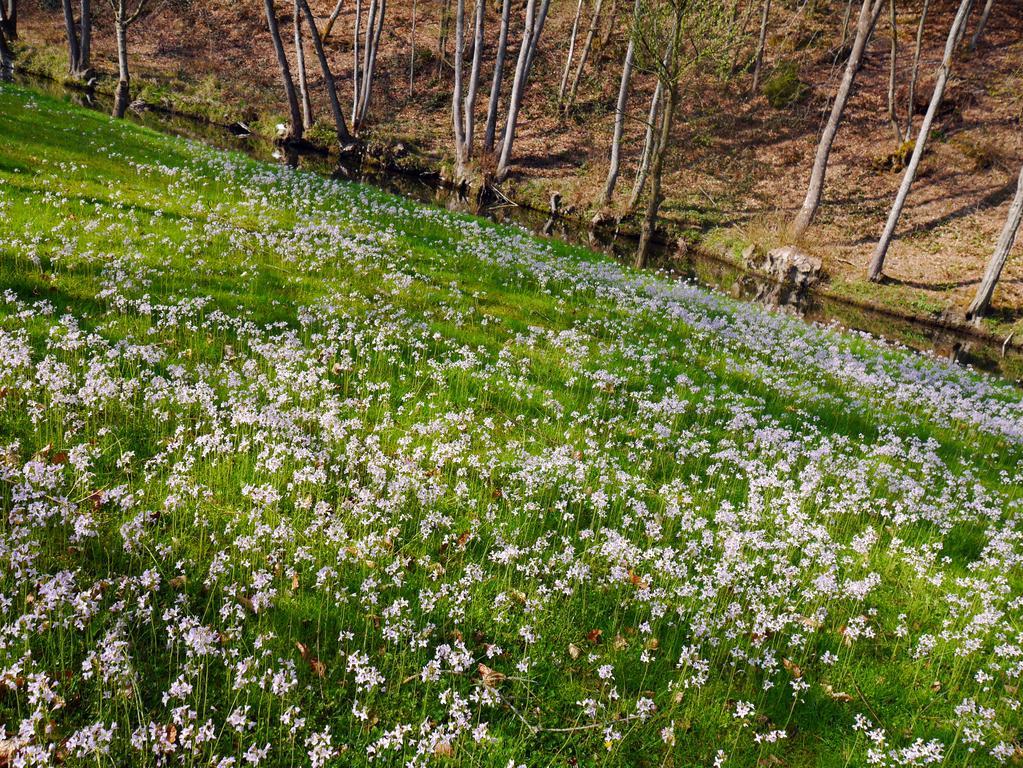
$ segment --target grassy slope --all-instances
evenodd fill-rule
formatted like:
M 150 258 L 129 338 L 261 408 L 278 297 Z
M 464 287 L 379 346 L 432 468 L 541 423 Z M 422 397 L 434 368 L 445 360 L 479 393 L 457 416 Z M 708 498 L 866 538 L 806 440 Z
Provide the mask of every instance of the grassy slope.
M 936 738 L 951 765 L 987 765 L 994 745 L 1019 740 L 1020 503 L 1023 409 L 1019 392 L 964 371 L 618 267 L 600 257 L 350 185 L 214 152 L 3 85 L 0 89 L 0 286 L 0 425 L 4 638 L 0 651 L 0 722 L 24 737 L 19 746 L 89 763 L 82 727 L 117 722 L 109 762 L 142 764 L 162 748 L 197 766 L 270 744 L 264 764 L 305 764 L 313 736 L 328 726 L 339 765 L 363 764 L 367 748 L 403 724 L 411 727 L 377 764 L 417 760 L 462 765 L 686 765 L 711 763 L 720 748 L 734 765 L 864 765 L 868 736 L 851 728 L 858 713 L 885 730 L 889 751 Z M 230 711 L 248 705 L 251 727 L 224 725 Z M 965 698 L 992 712 L 963 715 Z

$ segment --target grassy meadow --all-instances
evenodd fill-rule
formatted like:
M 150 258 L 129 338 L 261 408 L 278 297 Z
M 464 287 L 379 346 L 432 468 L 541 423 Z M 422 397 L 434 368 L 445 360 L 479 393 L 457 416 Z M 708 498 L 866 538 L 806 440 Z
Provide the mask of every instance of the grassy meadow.
M 1023 393 L 998 380 L 833 328 L 818 327 L 510 228 L 392 197 L 370 188 L 251 160 L 120 122 L 8 84 L 0 91 L 0 766 L 634 766 L 989 766 L 1023 761 Z

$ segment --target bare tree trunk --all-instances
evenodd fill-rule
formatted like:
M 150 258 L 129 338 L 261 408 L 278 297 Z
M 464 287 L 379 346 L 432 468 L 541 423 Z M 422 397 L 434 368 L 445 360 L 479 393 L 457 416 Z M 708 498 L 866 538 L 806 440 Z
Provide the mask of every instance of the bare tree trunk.
M 602 52 L 606 49 L 616 28 L 615 22 L 618 4 L 618 0 L 612 0 L 611 7 L 607 17 L 607 21 L 605 30 L 598 40 L 596 46 L 595 51 L 598 56 Z
M 912 137 L 915 108 L 915 93 L 918 76 L 923 36 L 930 0 L 923 0 L 922 8 L 917 30 L 914 53 L 908 88 L 908 99 L 906 124 L 902 141 L 909 141 Z
M 566 60 L 559 89 L 558 100 L 559 105 L 563 102 L 568 84 L 568 80 L 572 63 L 580 18 L 583 5 L 583 0 L 578 0 L 576 12 L 574 18 L 569 40 L 569 45 L 566 57 Z
M 364 110 L 363 104 L 366 90 L 366 82 L 368 77 L 372 40 L 375 29 L 377 6 L 377 0 L 370 0 L 363 45 L 362 60 L 362 71 L 358 96 L 358 118 L 353 123 L 353 127 L 357 130 L 362 121 Z
M 632 213 L 637 206 L 648 176 L 651 158 L 656 140 L 656 134 L 659 123 L 659 116 L 663 90 L 662 84 L 659 80 L 651 100 L 646 129 L 643 152 L 637 169 L 637 173 L 633 188 L 626 209 L 626 213 Z
M 379 0 L 379 10 L 376 16 L 376 28 L 368 27 L 367 32 L 366 44 L 368 48 L 368 61 L 362 84 L 362 99 L 360 109 L 360 118 L 357 128 L 361 128 L 368 112 L 372 91 L 373 80 L 381 35 L 384 26 L 386 13 L 386 0 Z M 372 32 L 372 38 L 369 37 Z
M 320 32 L 321 43 L 325 43 L 328 40 L 332 32 L 335 23 L 340 14 L 344 0 L 337 0 L 336 4 L 323 28 Z
M 962 0 L 949 32 L 941 65 L 939 69 L 931 100 L 916 141 L 913 154 L 905 171 L 901 185 L 891 210 L 884 230 L 875 248 L 868 271 L 868 276 L 871 281 L 880 281 L 882 274 L 884 261 L 919 165 L 929 134 L 931 125 L 943 97 L 944 90 L 951 72 L 954 51 L 961 38 L 961 34 L 973 0 Z
M 112 116 L 123 118 L 129 104 L 130 90 L 130 75 L 128 65 L 126 33 L 127 33 L 127 25 L 118 19 L 115 23 L 115 32 L 118 62 L 118 83 L 115 98 L 115 104 Z
M 631 33 L 622 69 L 622 75 L 616 107 L 616 115 L 611 147 L 610 163 L 608 175 L 601 201 L 601 207 L 607 207 L 612 199 L 620 170 L 620 152 L 629 87 L 632 72 L 635 43 Z M 640 10 L 640 0 L 636 0 L 633 18 L 633 24 Z
M 846 0 L 846 4 L 843 18 L 842 29 L 842 37 L 839 46 L 839 50 L 843 49 L 847 41 L 848 37 L 849 22 L 851 17 L 852 0 Z
M 662 199 L 661 188 L 664 160 L 669 145 L 675 102 L 675 83 L 663 88 L 665 100 L 657 144 L 654 150 L 650 169 L 651 189 L 641 229 L 640 238 L 635 259 L 635 267 L 640 268 L 645 266 L 651 243 L 655 233 L 658 214 Z
M 889 0 L 890 48 L 889 74 L 887 95 L 888 99 L 888 116 L 894 132 L 896 143 L 901 137 L 896 105 L 897 65 L 898 38 L 897 33 L 896 0 Z
M 975 50 L 986 27 L 993 4 L 994 0 L 987 0 L 975 31 L 968 46 L 968 50 L 973 51 Z
M 289 108 L 290 120 L 288 131 L 284 138 L 288 140 L 301 140 L 303 133 L 303 123 L 295 88 L 276 18 L 274 0 L 264 0 L 264 7 L 269 30 L 275 50 Z
M 409 77 L 409 96 L 412 97 L 414 93 L 415 57 L 415 42 L 416 24 L 417 18 L 416 14 L 417 10 L 417 4 L 416 0 L 412 0 L 410 35 L 410 54 Z
M 18 38 L 17 21 L 17 0 L 0 0 L 0 31 L 8 42 Z M 10 51 L 8 47 L 7 54 L 10 58 Z
M 525 77 L 528 79 L 538 47 L 547 16 L 550 4 L 550 0 L 542 0 L 539 8 L 537 11 L 532 33 L 530 39 L 530 45 L 527 54 L 525 70 Z
M 8 34 L 4 26 L 0 23 L 0 81 L 10 80 L 14 71 L 13 56 L 7 42 Z
M 518 113 L 526 82 L 528 56 L 534 22 L 536 0 L 527 0 L 521 45 L 515 72 L 512 89 L 510 96 L 503 143 L 495 176 L 498 181 L 502 180 L 507 176 L 514 137 Z
M 758 45 L 755 57 L 752 85 L 751 90 L 754 95 L 758 92 L 766 44 L 771 0 L 764 0 L 759 34 Z
M 356 0 L 353 33 L 353 91 L 352 112 L 351 121 L 354 129 L 357 129 L 359 112 L 360 92 L 361 94 L 360 83 L 359 39 L 361 34 L 361 0 Z
M 814 163 L 806 195 L 800 211 L 790 227 L 790 234 L 794 239 L 802 236 L 813 220 L 820 205 L 830 153 L 856 78 L 866 46 L 883 6 L 884 0 L 862 0 L 857 26 L 856 37 L 827 123 L 818 145 Z
M 1023 216 L 1023 168 L 1018 178 L 1016 193 L 995 249 L 986 268 L 985 274 L 974 298 L 967 311 L 967 319 L 978 320 L 987 314 L 996 285 L 1015 241 Z
M 80 5 L 79 40 L 79 76 L 83 78 L 87 77 L 91 70 L 91 39 L 92 29 L 91 6 L 90 0 L 81 0 Z
M 503 0 L 500 32 L 491 89 L 488 106 L 488 114 L 483 145 L 483 151 L 488 154 L 493 153 L 501 85 L 506 54 L 510 20 L 510 0 Z
M 72 8 L 71 0 L 62 0 L 62 4 L 66 33 L 67 37 L 69 61 L 68 66 L 68 73 L 76 78 L 80 70 L 80 49 L 77 30 Z
M 572 83 L 565 102 L 564 108 L 566 112 L 570 110 L 574 102 L 576 96 L 583 71 L 588 60 L 599 23 L 603 0 L 595 0 L 592 18 Z
M 477 0 L 475 17 L 473 55 L 468 88 L 465 98 L 464 111 L 464 120 L 465 124 L 464 137 L 465 156 L 467 160 L 472 157 L 475 128 L 475 108 L 479 87 L 484 41 L 485 0 Z
M 307 131 L 312 125 L 313 119 L 312 108 L 309 93 L 304 51 L 304 43 L 302 31 L 302 15 L 300 0 L 295 0 L 293 15 L 294 41 L 299 90 L 301 101 L 303 121 L 303 126 Z
M 307 0 L 299 0 L 304 14 L 309 26 L 310 37 L 319 62 L 334 120 L 339 143 L 343 146 L 352 143 L 352 137 L 349 131 L 342 111 L 337 93 L 335 80 L 329 66 L 317 27 Z
M 461 180 L 464 170 L 465 157 L 464 138 L 464 126 L 461 112 L 462 98 L 462 77 L 464 34 L 464 8 L 465 0 L 456 0 L 455 21 L 454 67 L 454 80 L 452 100 L 452 115 L 455 143 L 456 169 L 456 181 Z
M 450 24 L 450 10 L 451 0 L 442 0 L 443 4 L 441 10 L 441 19 L 438 39 L 436 72 L 438 76 L 442 73 Z

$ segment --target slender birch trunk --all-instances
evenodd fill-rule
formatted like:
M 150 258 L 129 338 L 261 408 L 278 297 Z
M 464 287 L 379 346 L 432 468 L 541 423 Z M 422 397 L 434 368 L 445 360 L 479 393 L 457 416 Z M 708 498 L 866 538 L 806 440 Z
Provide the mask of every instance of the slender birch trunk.
M 462 178 L 464 171 L 465 156 L 464 139 L 464 126 L 461 112 L 462 100 L 462 76 L 464 33 L 464 8 L 465 0 L 456 0 L 455 21 L 454 82 L 452 100 L 452 117 L 455 143 L 456 171 L 457 181 Z
M 758 92 L 766 44 L 771 0 L 764 0 L 757 48 L 756 53 L 751 90 L 754 95 Z
M 326 43 L 331 34 L 336 21 L 340 14 L 344 0 L 337 0 L 336 4 L 323 28 L 320 33 L 321 42 Z
M 576 70 L 564 106 L 566 112 L 570 110 L 575 100 L 581 78 L 590 54 L 599 24 L 603 0 L 595 0 L 592 18 Z
M 640 238 L 635 259 L 635 267 L 640 268 L 645 266 L 651 243 L 655 234 L 657 218 L 662 200 L 661 188 L 665 155 L 666 155 L 669 143 L 676 97 L 676 87 L 674 83 L 664 88 L 664 100 L 659 136 L 653 154 L 650 171 L 651 189 L 641 229 Z
M 635 43 L 631 34 L 630 36 L 622 69 L 622 74 L 616 107 L 616 112 L 614 128 L 611 145 L 610 161 L 608 175 L 601 201 L 601 207 L 607 207 L 611 202 L 620 171 L 620 152 L 629 87 L 632 73 Z M 636 0 L 633 17 L 634 24 L 640 8 L 640 0 Z
M 974 52 L 983 34 L 987 24 L 994 0 L 987 0 L 984 7 L 976 29 L 967 49 Z
M 409 96 L 412 97 L 414 93 L 415 57 L 415 39 L 417 15 L 417 0 L 412 0 L 410 35 L 410 54 L 409 77 Z
M 812 222 L 820 205 L 830 153 L 857 75 L 859 71 L 864 51 L 883 6 L 884 0 L 863 0 L 858 18 L 856 37 L 827 123 L 818 145 L 806 195 L 800 211 L 790 227 L 790 235 L 794 238 L 801 237 Z
M 354 129 L 357 125 L 359 113 L 360 90 L 360 74 L 359 41 L 361 33 L 361 25 L 362 5 L 361 0 L 356 0 L 353 33 L 353 72 L 352 76 L 353 82 L 353 89 L 351 122 Z
M 293 15 L 294 41 L 299 91 L 302 109 L 303 127 L 307 130 L 312 126 L 313 120 L 312 108 L 308 88 L 308 82 L 305 59 L 302 29 L 302 13 L 300 0 L 295 0 Z
M 955 48 L 961 39 L 962 33 L 971 5 L 971 0 L 962 0 L 949 32 L 941 65 L 939 69 L 931 100 L 916 141 L 913 154 L 905 171 L 901 185 L 891 210 L 883 232 L 875 248 L 868 271 L 868 278 L 875 282 L 881 279 L 885 259 L 903 208 L 916 175 L 927 141 L 932 123 L 943 96 L 951 70 Z
M 663 91 L 663 86 L 659 80 L 651 100 L 645 134 L 644 147 L 637 170 L 637 174 L 629 200 L 626 207 L 626 213 L 632 213 L 635 209 L 641 196 L 649 171 L 650 159 L 654 149 L 659 122 L 660 109 Z
M 842 26 L 842 36 L 839 46 L 839 50 L 843 49 L 848 39 L 848 34 L 849 24 L 851 17 L 851 12 L 853 3 L 852 0 L 846 0 L 846 2 Z
M 363 43 L 360 84 L 358 98 L 358 118 L 352 125 L 357 129 L 361 123 L 364 113 L 364 101 L 367 84 L 372 41 L 375 28 L 378 0 L 370 0 Z
M 535 16 L 535 8 L 536 0 L 527 0 L 522 39 L 510 96 L 503 143 L 495 176 L 498 181 L 502 180 L 507 176 L 513 143 L 518 113 L 526 81 L 527 65 Z
M 568 80 L 572 63 L 581 13 L 583 5 L 583 0 L 578 0 L 576 12 L 574 18 L 569 40 L 569 45 L 566 57 L 566 60 L 559 89 L 558 100 L 559 105 L 563 102 L 568 84 Z
M 480 74 L 484 44 L 485 0 L 477 0 L 475 14 L 473 55 L 467 92 L 465 97 L 464 110 L 464 138 L 465 156 L 467 160 L 472 158 L 475 129 L 475 111 L 480 79 Z
M 500 31 L 488 107 L 488 112 L 483 145 L 483 151 L 488 154 L 493 153 L 496 130 L 497 116 L 503 72 L 510 22 L 510 12 L 511 0 L 503 0 Z
M 289 127 L 284 140 L 301 140 L 303 133 L 303 127 L 302 118 L 288 59 L 286 55 L 276 18 L 274 0 L 264 0 L 264 8 L 269 30 L 274 47 L 289 109 L 290 119 Z
M 910 75 L 908 88 L 907 113 L 903 141 L 908 141 L 912 138 L 915 109 L 915 93 L 918 76 L 923 36 L 930 0 L 923 0 L 920 19 L 918 24 L 915 43 L 913 62 Z
M 901 132 L 897 112 L 896 101 L 898 41 L 896 7 L 896 0 L 889 0 L 890 48 L 889 73 L 887 93 L 888 105 L 888 116 L 894 132 L 896 143 L 901 139 Z
M 1023 216 L 1023 169 L 1021 169 L 1018 179 L 1016 192 L 1000 236 L 975 296 L 967 311 L 967 318 L 977 321 L 987 313 L 992 299 L 993 293 L 1016 238 Z
M 319 63 L 324 81 L 339 143 L 343 146 L 352 142 L 352 137 L 345 120 L 337 93 L 336 83 L 327 60 L 320 35 L 307 0 L 299 0 L 303 12 L 308 23 L 311 41 Z
M 113 116 L 123 118 L 129 104 L 130 90 L 130 77 L 127 50 L 127 24 L 120 20 L 115 20 L 115 34 L 118 63 L 118 83 L 115 95 L 115 101 Z
M 527 80 L 531 72 L 538 46 L 547 17 L 550 4 L 550 0 L 542 0 L 539 8 L 537 11 L 526 59 L 525 76 Z

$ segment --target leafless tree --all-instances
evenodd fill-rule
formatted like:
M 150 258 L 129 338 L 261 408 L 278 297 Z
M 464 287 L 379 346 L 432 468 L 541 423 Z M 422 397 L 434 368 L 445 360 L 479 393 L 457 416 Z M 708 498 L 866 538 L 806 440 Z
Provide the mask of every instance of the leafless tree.
M 304 42 L 302 30 L 302 14 L 300 0 L 295 0 L 293 12 L 294 45 L 295 49 L 296 65 L 298 71 L 298 83 L 302 109 L 303 127 L 307 130 L 311 127 L 313 120 L 313 115 L 308 86 L 308 81 L 305 61 Z
M 7 41 L 11 41 L 18 38 L 18 0 L 0 0 L 0 31 Z
M 653 94 L 646 123 L 644 145 L 639 163 L 632 191 L 626 207 L 626 213 L 630 214 L 635 211 L 643 191 L 650 168 L 650 161 L 657 138 L 657 133 L 660 121 L 660 112 L 663 93 L 663 84 L 658 81 Z
M 465 156 L 467 160 L 472 158 L 475 129 L 475 112 L 480 80 L 484 42 L 485 0 L 476 0 L 474 31 L 473 54 L 468 85 L 464 105 L 464 128 Z
M 321 42 L 326 43 L 332 33 L 336 21 L 340 14 L 344 0 L 337 0 L 334 8 L 329 16 L 327 21 L 323 28 L 320 32 Z
M 986 314 L 990 306 L 994 290 L 1013 246 L 1023 218 L 1023 168 L 1020 170 L 1015 195 L 995 249 L 988 263 L 985 273 L 974 298 L 967 311 L 967 318 L 977 321 Z
M 415 62 L 416 29 L 417 15 L 417 0 L 412 0 L 410 34 L 410 53 L 409 76 L 409 95 L 411 98 L 414 94 Z
M 569 77 L 575 49 L 579 23 L 583 6 L 583 0 L 578 0 L 570 35 L 565 64 L 559 88 L 558 101 L 560 105 L 563 101 L 567 90 Z
M 808 187 L 802 206 L 790 228 L 790 235 L 794 238 L 800 237 L 812 223 L 821 201 L 830 153 L 862 62 L 864 51 L 884 4 L 884 0 L 862 0 L 857 23 L 857 32 L 829 118 L 819 141 Z
M 130 78 L 127 45 L 127 33 L 130 26 L 138 20 L 146 8 L 146 0 L 135 0 L 136 4 L 134 10 L 129 7 L 129 0 L 108 0 L 114 13 L 115 36 L 116 40 L 118 61 L 118 84 L 115 99 L 114 116 L 121 118 L 125 113 L 129 104 L 130 86 Z
M 650 190 L 642 222 L 635 260 L 635 267 L 644 267 L 653 240 L 662 199 L 662 180 L 665 162 L 670 143 L 675 111 L 680 98 L 682 84 L 698 67 L 708 73 L 718 69 L 727 72 L 729 60 L 727 54 L 736 43 L 737 29 L 732 15 L 726 5 L 715 0 L 642 0 L 634 33 L 639 68 L 653 72 L 662 88 L 663 102 L 657 136 L 650 158 Z
M 10 80 L 14 70 L 13 57 L 7 41 L 7 32 L 0 26 L 0 80 Z
M 905 129 L 903 133 L 903 141 L 909 141 L 912 137 L 915 108 L 915 95 L 918 76 L 923 37 L 930 0 L 923 0 L 916 36 L 913 61 L 909 78 Z
M 755 56 L 753 76 L 751 90 L 754 94 L 759 90 L 759 86 L 766 44 L 769 16 L 770 12 L 771 0 L 763 0 L 762 14 L 757 48 Z
M 325 53 L 320 35 L 307 0 L 298 0 L 309 27 L 310 38 L 319 63 L 327 92 L 339 144 L 343 147 L 352 142 L 352 137 L 345 120 L 337 93 L 335 80 L 329 66 Z
M 273 0 L 264 0 L 264 8 L 268 26 L 276 55 L 289 109 L 290 118 L 288 127 L 282 139 L 286 141 L 301 141 L 303 134 L 303 122 L 298 99 L 287 56 L 282 41 Z
M 88 79 L 91 72 L 90 58 L 92 18 L 90 0 L 81 0 L 79 18 L 76 23 L 71 0 L 62 0 L 62 6 L 68 43 L 69 59 L 68 73 L 74 78 L 82 80 Z
M 889 73 L 887 94 L 888 102 L 888 117 L 894 132 L 896 143 L 900 140 L 902 132 L 899 123 L 896 102 L 898 41 L 896 4 L 896 0 L 889 0 L 890 51 L 889 56 Z
M 456 168 L 456 175 L 459 179 L 463 176 L 466 157 L 464 134 L 464 126 L 461 112 L 463 95 L 462 88 L 463 53 L 464 35 L 464 10 L 465 0 L 456 0 L 455 19 L 454 68 L 454 80 L 452 100 L 452 116 L 455 144 Z
M 939 68 L 930 103 L 919 132 L 912 156 L 904 173 L 903 179 L 882 234 L 875 248 L 868 271 L 868 278 L 872 281 L 879 281 L 882 276 L 884 261 L 894 235 L 897 224 L 914 180 L 926 145 L 932 123 L 942 100 L 945 88 L 951 72 L 955 49 L 961 39 L 972 0 L 962 0 L 950 28 L 941 64 Z
M 508 174 L 519 112 L 533 59 L 544 24 L 549 6 L 550 0 L 543 0 L 538 14 L 536 7 L 536 0 L 527 0 L 521 45 L 510 95 L 503 142 L 494 179 L 501 182 Z
M 986 0 L 986 2 L 974 33 L 969 44 L 969 51 L 975 50 L 983 34 L 987 24 L 993 4 L 994 0 Z
M 634 37 L 630 30 L 630 34 L 622 69 L 622 74 L 616 106 L 615 122 L 611 144 L 610 161 L 608 175 L 601 200 L 601 208 L 610 205 L 620 171 L 621 159 L 621 141 L 623 135 L 627 101 L 633 66 L 635 47 Z M 639 12 L 641 0 L 636 0 L 632 23 L 634 27 Z
M 501 86 L 510 24 L 510 14 L 511 0 L 503 0 L 500 30 L 490 94 L 488 105 L 488 112 L 483 145 L 483 151 L 488 154 L 493 153 L 495 137 Z
M 566 112 L 571 109 L 576 97 L 583 72 L 590 55 L 599 24 L 603 0 L 595 0 L 591 20 L 575 73 L 563 107 Z
M 358 131 L 362 126 L 368 113 L 379 46 L 380 39 L 385 22 L 387 0 L 371 0 L 365 34 L 363 56 L 363 70 L 357 90 L 357 97 L 356 114 L 353 120 L 353 130 Z

